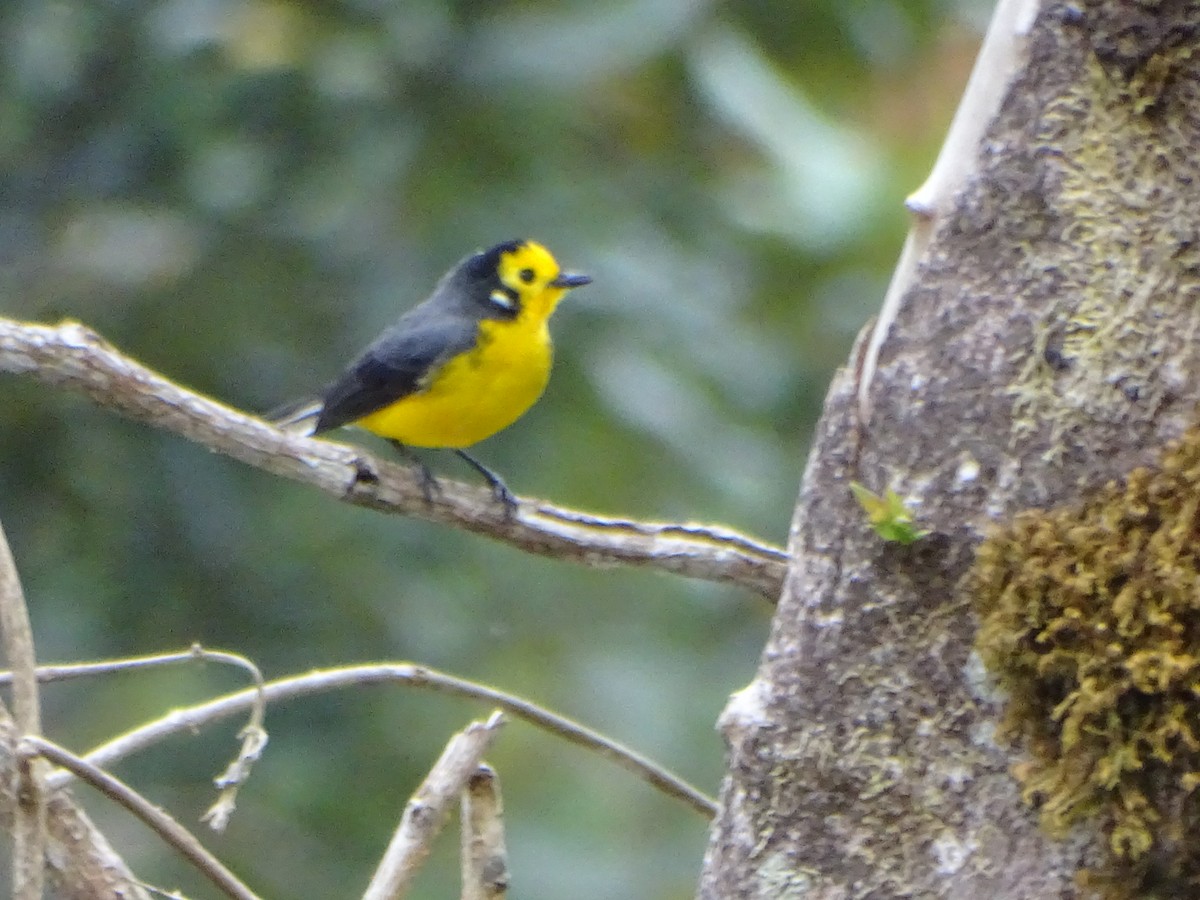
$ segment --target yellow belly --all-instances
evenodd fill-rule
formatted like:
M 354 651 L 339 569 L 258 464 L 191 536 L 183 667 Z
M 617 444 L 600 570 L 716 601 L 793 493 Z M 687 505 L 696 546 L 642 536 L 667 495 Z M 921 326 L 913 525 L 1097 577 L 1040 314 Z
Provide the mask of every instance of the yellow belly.
M 486 321 L 480 324 L 480 340 L 475 348 L 449 361 L 425 390 L 410 395 L 353 423 L 357 426 L 412 447 L 461 448 L 475 444 L 512 424 L 538 400 L 547 385 L 552 359 L 552 347 L 546 326 L 531 327 L 519 321 Z

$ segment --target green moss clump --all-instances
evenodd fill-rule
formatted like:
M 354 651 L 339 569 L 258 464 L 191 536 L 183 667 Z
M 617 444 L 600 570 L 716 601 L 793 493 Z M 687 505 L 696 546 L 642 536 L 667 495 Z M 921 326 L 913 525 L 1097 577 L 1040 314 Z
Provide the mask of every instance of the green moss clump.
M 1043 824 L 1055 835 L 1084 820 L 1096 822 L 1106 835 L 1113 865 L 1108 879 L 1135 890 L 1195 891 L 1200 881 L 1200 806 L 1195 788 L 1200 784 L 1200 430 L 1194 429 L 1167 448 L 1157 466 L 1134 470 L 1122 483 L 1110 483 L 1081 505 L 1023 512 L 979 545 L 970 583 L 982 621 L 975 646 L 1008 695 L 1004 734 L 1027 740 L 1032 759 L 1016 768 L 1027 801 L 1039 807 Z

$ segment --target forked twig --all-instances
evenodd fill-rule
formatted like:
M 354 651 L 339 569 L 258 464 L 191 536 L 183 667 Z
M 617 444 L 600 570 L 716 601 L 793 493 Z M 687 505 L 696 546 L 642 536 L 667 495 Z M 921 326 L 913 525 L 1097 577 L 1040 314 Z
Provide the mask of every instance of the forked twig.
M 474 722 L 461 732 L 453 736 L 439 758 L 406 806 L 400 823 L 364 895 L 362 900 L 400 900 L 406 893 L 416 873 L 429 854 L 434 839 L 446 820 L 454 804 L 479 766 L 483 757 L 504 723 L 503 713 L 496 711 L 484 722 Z
M 41 666 L 36 669 L 37 682 L 51 682 L 106 675 L 120 672 L 200 661 L 220 663 L 242 669 L 250 674 L 255 684 L 256 699 L 251 706 L 249 721 L 238 734 L 241 741 L 238 754 L 214 781 L 220 792 L 218 798 L 202 818 L 217 832 L 223 831 L 236 806 L 237 791 L 248 778 L 252 767 L 266 746 L 268 736 L 263 726 L 266 702 L 263 692 L 264 680 L 260 670 L 251 660 L 239 654 L 207 649 L 196 643 L 186 651 L 151 655 L 107 661 Z M 10 683 L 15 676 L 13 672 L 0 672 L 0 684 Z

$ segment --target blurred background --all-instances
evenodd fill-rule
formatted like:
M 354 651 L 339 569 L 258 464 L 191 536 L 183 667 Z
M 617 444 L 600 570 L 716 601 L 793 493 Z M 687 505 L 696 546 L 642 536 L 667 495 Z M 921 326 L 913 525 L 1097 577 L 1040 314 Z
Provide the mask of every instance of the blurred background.
M 783 544 L 824 388 L 862 325 L 877 309 L 907 226 L 901 200 L 927 173 L 963 86 L 991 4 L 943 0 L 744 0 L 572 0 L 4 0 L 0 19 L 0 314 L 45 321 L 76 317 L 161 373 L 240 408 L 262 411 L 317 387 L 466 252 L 517 236 L 535 237 L 596 283 L 571 295 L 554 320 L 557 366 L 545 399 L 514 427 L 475 449 L 519 493 L 619 516 L 722 523 Z M 409 659 L 522 694 L 627 742 L 715 795 L 724 755 L 714 723 L 728 695 L 752 678 L 769 624 L 769 606 L 746 592 L 642 572 L 592 570 L 532 557 L 468 534 L 348 507 L 24 379 L 0 376 L 0 513 L 25 583 L 42 661 L 82 660 L 205 645 L 250 655 L 270 678 L 355 661 Z M 271 743 L 226 834 L 203 839 L 264 897 L 348 897 L 361 893 L 408 796 L 452 732 L 487 709 L 406 689 L 374 687 L 270 709 Z M 490 757 L 504 781 L 514 898 L 689 898 L 705 846 L 705 822 L 611 765 L 513 722 Z M 45 689 L 47 733 L 79 752 L 149 717 L 245 684 L 236 672 L 200 666 Z M 165 745 L 119 766 L 118 772 L 194 827 L 234 746 L 234 724 Z M 142 878 L 202 898 L 214 894 L 125 814 L 80 788 L 87 806 Z M 418 897 L 457 897 L 456 835 L 446 831 Z M 434 455 L 433 468 L 452 477 L 474 478 L 451 455 Z M 389 452 L 363 434 L 335 435 Z

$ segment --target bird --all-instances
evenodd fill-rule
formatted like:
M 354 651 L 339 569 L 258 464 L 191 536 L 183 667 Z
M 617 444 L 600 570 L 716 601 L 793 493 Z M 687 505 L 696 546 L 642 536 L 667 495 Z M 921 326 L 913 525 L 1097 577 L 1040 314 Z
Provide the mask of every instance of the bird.
M 508 240 L 465 257 L 441 278 L 428 298 L 404 313 L 363 350 L 317 396 L 291 403 L 267 415 L 279 427 L 316 436 L 343 426 L 354 426 L 385 438 L 420 469 L 425 498 L 429 503 L 438 485 L 433 473 L 409 448 L 449 448 L 482 475 L 510 516 L 517 501 L 502 479 L 464 450 L 513 424 L 540 398 L 548 383 L 554 352 L 547 322 L 567 292 L 592 282 L 588 275 L 564 272 L 551 252 L 535 240 Z

